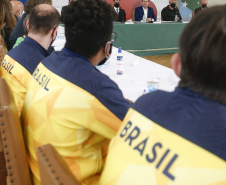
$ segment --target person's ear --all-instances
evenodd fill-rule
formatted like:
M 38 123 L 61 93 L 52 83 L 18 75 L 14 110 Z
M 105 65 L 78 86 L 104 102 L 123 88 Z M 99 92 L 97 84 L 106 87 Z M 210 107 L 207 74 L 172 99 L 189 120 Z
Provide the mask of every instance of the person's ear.
M 171 61 L 171 65 L 177 76 L 180 77 L 181 75 L 181 63 L 180 54 L 178 53 L 176 53 L 172 56 Z
M 27 30 L 29 31 L 29 18 L 26 23 Z
M 107 41 L 105 48 L 105 52 L 106 58 L 109 58 L 111 54 L 112 50 L 111 52 L 112 48 L 112 46 L 110 40 L 108 43 Z
M 57 34 L 58 27 L 57 27 L 55 28 L 54 29 L 53 34 L 53 38 L 56 38 Z
M 18 10 L 20 9 L 16 10 L 15 14 L 18 18 L 19 13 L 20 15 L 20 10 Z

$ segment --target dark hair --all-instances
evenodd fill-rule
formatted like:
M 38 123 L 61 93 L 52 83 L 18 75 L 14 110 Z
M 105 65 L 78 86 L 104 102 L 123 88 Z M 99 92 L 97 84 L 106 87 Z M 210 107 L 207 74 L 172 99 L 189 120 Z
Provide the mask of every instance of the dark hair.
M 178 87 L 188 87 L 188 88 L 203 94 L 207 97 L 219 102 L 226 104 L 226 51 L 225 47 L 226 41 L 226 6 L 219 6 L 217 7 L 210 8 L 202 12 L 196 16 L 192 20 L 186 27 L 183 32 L 180 39 L 180 55 L 182 64 L 181 75 L 181 80 Z
M 66 7 L 62 13 L 61 21 L 65 23 L 65 30 L 66 42 L 65 46 L 67 49 L 87 58 L 91 57 L 97 54 L 101 47 L 104 47 L 107 41 L 111 40 L 111 34 L 113 29 L 113 25 L 114 15 L 113 8 L 103 0 L 78 0 L 72 2 Z
M 29 14 L 34 7 L 40 4 L 47 4 L 52 5 L 52 0 L 28 0 L 25 5 L 25 10 L 24 8 L 25 13 Z
M 29 32 L 35 33 L 36 34 L 47 35 L 51 29 L 58 26 L 60 22 L 60 17 L 59 13 L 55 8 L 50 5 L 47 6 L 42 3 L 42 5 L 39 5 L 32 9 L 32 10 L 29 16 Z M 46 8 L 43 8 L 43 4 L 45 7 Z
M 24 34 L 24 35 L 28 35 L 28 30 L 26 24 L 26 23 L 29 18 L 29 14 L 24 18 L 23 22 Z

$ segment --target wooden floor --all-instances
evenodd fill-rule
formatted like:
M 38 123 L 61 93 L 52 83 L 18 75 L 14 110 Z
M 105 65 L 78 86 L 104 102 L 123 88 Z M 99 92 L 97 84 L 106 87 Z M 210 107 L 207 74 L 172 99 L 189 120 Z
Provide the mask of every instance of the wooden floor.
M 144 58 L 154 62 L 170 68 L 171 68 L 171 64 L 170 62 L 172 55 L 161 55 L 157 56 L 152 56 L 142 57 Z

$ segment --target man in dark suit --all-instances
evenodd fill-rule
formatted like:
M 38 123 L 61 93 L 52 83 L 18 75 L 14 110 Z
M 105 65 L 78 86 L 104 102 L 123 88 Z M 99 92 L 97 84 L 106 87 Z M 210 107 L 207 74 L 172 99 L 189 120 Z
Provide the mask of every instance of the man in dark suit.
M 156 21 L 156 17 L 154 13 L 153 8 L 152 8 L 148 6 L 150 1 L 151 0 L 142 0 L 142 6 L 136 8 L 135 11 L 135 21 L 140 21 L 142 20 L 144 15 L 145 15 L 145 18 L 146 22 L 152 21 L 152 20 Z
M 201 5 L 200 7 L 194 10 L 194 15 L 195 15 L 199 12 L 206 9 L 207 7 L 207 0 L 201 0 L 200 6 Z
M 124 9 L 121 9 L 120 4 L 120 0 L 113 0 L 114 6 L 114 10 L 116 11 L 117 15 L 117 20 L 115 21 L 121 22 L 125 22 L 126 20 L 126 14 Z

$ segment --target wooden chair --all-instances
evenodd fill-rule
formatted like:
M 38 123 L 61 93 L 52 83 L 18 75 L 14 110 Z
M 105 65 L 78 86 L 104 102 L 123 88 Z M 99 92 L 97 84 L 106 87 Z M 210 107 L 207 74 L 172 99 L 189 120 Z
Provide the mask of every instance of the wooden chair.
M 0 185 L 7 185 L 11 184 L 20 185 L 31 185 L 31 181 L 28 163 L 26 153 L 24 141 L 22 132 L 21 125 L 18 115 L 17 109 L 15 104 L 13 95 L 9 87 L 3 78 L 0 78 Z
M 70 170 L 65 162 L 52 145 L 48 144 L 44 145 L 37 148 L 37 153 L 38 157 L 40 174 L 41 178 L 41 184 L 44 185 L 78 185 L 80 184 L 76 179 Z
M 132 13 L 132 21 L 135 21 L 135 10 L 133 10 Z

